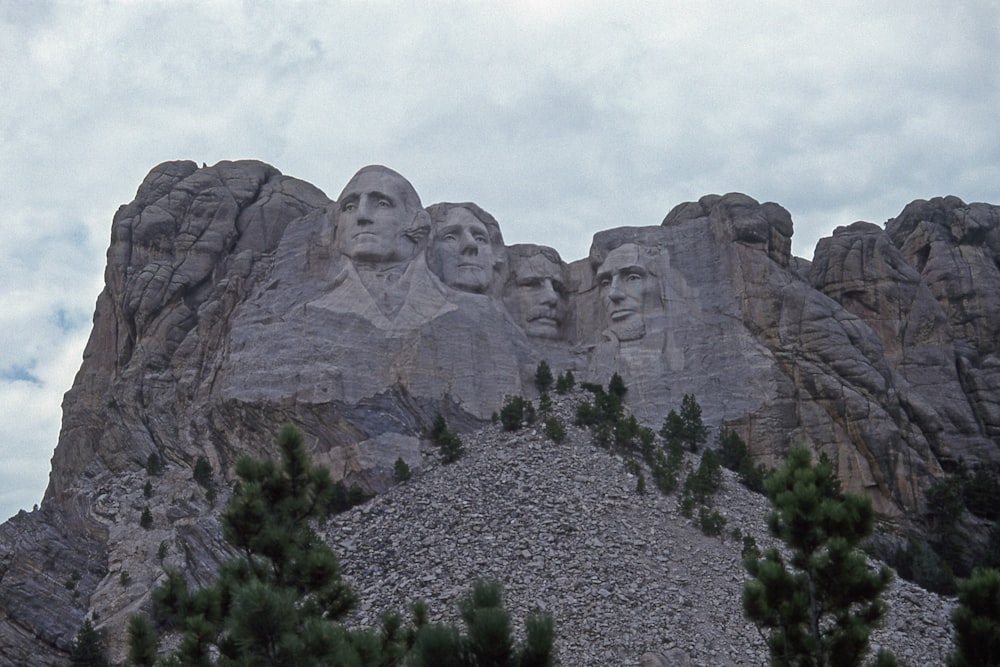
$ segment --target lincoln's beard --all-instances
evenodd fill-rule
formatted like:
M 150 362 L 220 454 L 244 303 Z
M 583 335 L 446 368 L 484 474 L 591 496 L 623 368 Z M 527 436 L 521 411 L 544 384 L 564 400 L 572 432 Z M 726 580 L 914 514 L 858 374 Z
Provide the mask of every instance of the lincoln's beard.
M 629 341 L 638 339 L 643 337 L 646 332 L 644 320 L 640 317 L 634 317 L 623 323 L 613 325 L 612 330 L 616 335 L 620 341 Z

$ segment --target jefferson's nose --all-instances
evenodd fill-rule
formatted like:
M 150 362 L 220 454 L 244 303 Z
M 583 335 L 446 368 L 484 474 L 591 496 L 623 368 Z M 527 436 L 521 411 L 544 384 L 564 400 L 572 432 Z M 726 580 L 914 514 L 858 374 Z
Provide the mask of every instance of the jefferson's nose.
M 460 241 L 460 249 L 463 254 L 469 254 L 478 255 L 478 244 L 472 234 L 466 231 L 461 234 Z

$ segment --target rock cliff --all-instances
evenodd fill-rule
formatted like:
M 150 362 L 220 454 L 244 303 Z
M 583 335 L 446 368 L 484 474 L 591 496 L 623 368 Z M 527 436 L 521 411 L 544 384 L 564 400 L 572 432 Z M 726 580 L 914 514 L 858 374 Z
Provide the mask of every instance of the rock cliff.
M 111 629 L 144 603 L 161 554 L 196 580 L 209 578 L 221 553 L 213 503 L 190 479 L 196 460 L 207 460 L 223 493 L 238 456 L 271 454 L 276 425 L 292 421 L 304 429 L 315 459 L 329 466 L 335 476 L 377 492 L 387 489 L 395 459 L 420 467 L 422 435 L 439 412 L 459 431 L 480 428 L 508 395 L 536 396 L 531 380 L 539 360 L 596 383 L 619 371 L 629 388 L 628 409 L 655 428 L 686 393 L 696 395 L 710 427 L 725 423 L 743 436 L 758 461 L 772 465 L 795 442 L 831 456 L 847 489 L 868 494 L 885 517 L 900 517 L 919 510 L 928 481 L 962 461 L 1000 462 L 1000 207 L 947 198 L 913 202 L 883 228 L 859 221 L 820 241 L 811 263 L 791 256 L 792 219 L 784 208 L 739 194 L 711 195 L 673 208 L 658 226 L 616 228 L 596 234 L 589 257 L 566 264 L 551 247 L 505 244 L 498 221 L 472 202 L 423 205 L 409 181 L 385 167 L 364 167 L 333 201 L 317 188 L 259 162 L 240 161 L 199 168 L 192 162 L 168 162 L 151 170 L 135 197 L 114 216 L 105 277 L 83 363 L 64 404 L 63 424 L 43 505 L 0 526 L 0 644 L 8 664 L 45 664 L 66 651 L 84 616 L 95 611 Z M 167 464 L 150 498 L 139 495 L 151 453 Z M 146 505 L 155 519 L 150 532 L 135 528 Z

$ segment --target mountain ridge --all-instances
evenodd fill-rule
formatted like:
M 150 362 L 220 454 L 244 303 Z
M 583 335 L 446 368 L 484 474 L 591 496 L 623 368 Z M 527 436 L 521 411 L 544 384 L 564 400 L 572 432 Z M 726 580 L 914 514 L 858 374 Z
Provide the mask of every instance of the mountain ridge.
M 589 257 L 567 263 L 546 246 L 504 244 L 499 222 L 473 203 L 423 205 L 407 180 L 386 167 L 370 166 L 357 172 L 334 202 L 317 188 L 258 161 L 222 162 L 209 167 L 179 160 L 156 166 L 113 219 L 104 289 L 97 299 L 93 330 L 73 387 L 65 396 L 62 429 L 43 506 L 0 525 L 0 637 L 6 652 L 40 664 L 65 654 L 83 619 L 94 611 L 117 617 L 146 600 L 137 575 L 162 544 L 195 581 L 207 579 L 226 550 L 218 539 L 217 508 L 191 480 L 192 469 L 203 459 L 220 493 L 233 479 L 238 457 L 271 453 L 275 426 L 290 421 L 304 430 L 313 458 L 346 482 L 382 493 L 392 486 L 392 464 L 400 457 L 418 471 L 428 443 L 422 439 L 435 415 L 444 414 L 456 432 L 472 433 L 485 425 L 507 395 L 538 397 L 531 378 L 540 359 L 599 384 L 618 371 L 629 385 L 628 408 L 654 429 L 684 393 L 698 396 L 709 426 L 725 425 L 746 440 L 755 462 L 774 466 L 793 443 L 828 455 L 846 489 L 867 495 L 885 519 L 904 524 L 921 516 L 927 485 L 963 463 L 997 466 L 1000 452 L 1000 207 L 948 197 L 914 201 L 884 227 L 861 222 L 841 227 L 821 241 L 811 262 L 790 256 L 791 216 L 780 205 L 732 192 L 674 206 L 659 225 L 615 228 L 596 233 Z M 152 454 L 167 464 L 149 499 L 154 528 L 139 532 L 146 459 Z

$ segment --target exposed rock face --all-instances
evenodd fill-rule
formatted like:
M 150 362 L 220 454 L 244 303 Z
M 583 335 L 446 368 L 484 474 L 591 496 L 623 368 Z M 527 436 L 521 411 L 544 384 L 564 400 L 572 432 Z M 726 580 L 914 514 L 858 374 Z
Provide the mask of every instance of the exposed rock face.
M 743 436 L 760 462 L 773 463 L 795 442 L 829 454 L 848 489 L 867 493 L 887 516 L 918 509 L 927 479 L 958 461 L 1000 461 L 1000 208 L 948 198 L 914 202 L 884 228 L 858 222 L 821 241 L 811 263 L 790 256 L 792 221 L 786 209 L 739 194 L 713 195 L 675 207 L 659 226 L 618 228 L 596 234 L 589 257 L 566 265 L 550 247 L 504 244 L 498 221 L 473 203 L 423 205 L 410 182 L 385 167 L 365 167 L 333 202 L 319 190 L 259 162 L 244 161 L 199 168 L 190 161 L 157 166 L 114 219 L 107 270 L 82 368 L 64 403 L 63 426 L 42 511 L 15 518 L 0 530 L 0 642 L 26 664 L 44 664 L 67 649 L 85 613 L 97 609 L 110 628 L 143 603 L 147 591 L 113 578 L 144 569 L 151 541 L 134 530 L 143 504 L 118 502 L 128 484 L 141 489 L 148 455 L 161 456 L 168 469 L 151 499 L 157 534 L 194 579 L 209 577 L 221 552 L 212 506 L 189 480 L 192 464 L 204 457 L 223 484 L 240 454 L 269 454 L 278 424 L 293 421 L 304 429 L 316 460 L 328 464 L 334 475 L 379 491 L 387 489 L 394 460 L 421 465 L 421 435 L 438 412 L 458 431 L 481 426 L 509 395 L 535 395 L 531 379 L 539 360 L 600 384 L 619 371 L 629 388 L 628 408 L 653 427 L 687 394 L 695 394 L 711 427 L 724 421 Z M 37 570 L 50 557 L 58 574 Z M 78 572 L 70 591 L 62 579 Z
M 920 272 L 921 280 L 938 304 L 953 337 L 955 361 L 960 381 L 978 428 L 965 424 L 957 414 L 952 420 L 963 434 L 979 431 L 990 437 L 994 446 L 981 457 L 995 457 L 995 446 L 1000 436 L 1000 344 L 1000 208 L 986 204 L 966 205 L 956 197 L 911 202 L 898 217 L 887 224 L 887 232 L 906 260 Z M 965 451 L 955 451 L 960 457 Z

